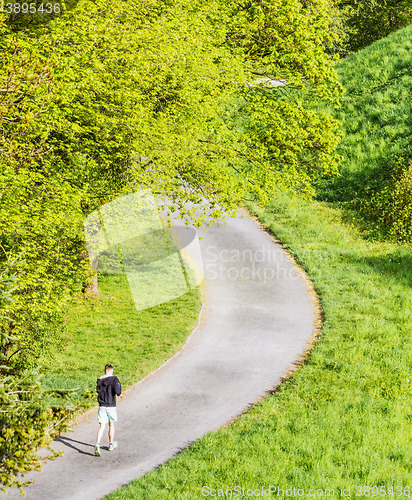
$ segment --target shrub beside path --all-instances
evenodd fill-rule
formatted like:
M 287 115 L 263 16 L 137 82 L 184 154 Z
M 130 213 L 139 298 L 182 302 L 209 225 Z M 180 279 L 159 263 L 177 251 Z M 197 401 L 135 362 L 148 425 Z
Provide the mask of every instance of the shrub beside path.
M 313 337 L 318 316 L 314 293 L 303 274 L 286 254 L 280 245 L 248 215 L 230 220 L 226 225 L 209 227 L 207 231 L 199 230 L 205 273 L 205 279 L 202 286 L 202 308 L 197 326 L 185 345 L 180 351 L 157 370 L 124 393 L 118 402 L 119 421 L 116 427 L 116 438 L 120 447 L 109 453 L 103 440 L 101 458 L 92 456 L 97 428 L 97 408 L 92 409 L 75 422 L 71 430 L 52 443 L 56 451 L 64 450 L 64 456 L 44 464 L 43 473 L 32 472 L 26 477 L 36 482 L 25 490 L 28 499 L 85 500 L 97 499 L 164 463 L 201 436 L 230 422 L 277 385 L 304 352 Z M 5 500 L 22 498 L 17 490 L 13 490 L 4 496 Z

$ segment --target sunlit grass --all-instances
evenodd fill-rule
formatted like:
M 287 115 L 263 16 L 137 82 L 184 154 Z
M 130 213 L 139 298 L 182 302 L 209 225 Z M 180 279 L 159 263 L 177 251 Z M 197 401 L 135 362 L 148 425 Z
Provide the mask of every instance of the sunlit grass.
M 200 306 L 200 297 L 198 288 L 172 301 L 141 311 L 136 310 L 125 274 L 99 275 L 99 292 L 97 296 L 86 299 L 82 296 L 75 298 L 67 316 L 67 336 L 65 349 L 50 360 L 43 360 L 43 371 L 47 373 L 44 379 L 44 386 L 65 389 L 80 388 L 80 393 L 87 389 L 94 393 L 97 376 L 102 374 L 106 363 L 112 363 L 124 387 L 130 386 L 158 367 L 176 352 L 184 342 L 197 322 Z

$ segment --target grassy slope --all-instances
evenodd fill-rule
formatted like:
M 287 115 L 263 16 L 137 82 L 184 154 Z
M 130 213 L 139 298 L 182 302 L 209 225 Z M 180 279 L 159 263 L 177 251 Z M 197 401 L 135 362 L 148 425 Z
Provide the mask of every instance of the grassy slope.
M 124 387 L 130 386 L 155 369 L 176 352 L 186 339 L 196 322 L 199 314 L 200 300 L 199 290 L 196 289 L 172 301 L 141 311 L 136 310 L 127 280 L 125 275 L 112 274 L 99 276 L 99 296 L 86 301 L 81 298 L 75 299 L 68 315 L 68 334 L 66 348 L 51 360 L 43 360 L 43 371 L 48 374 L 44 377 L 44 385 L 64 389 L 79 387 L 82 393 L 86 390 L 95 391 L 96 378 L 101 375 L 106 363 L 112 363 Z M 66 369 L 70 365 L 70 372 Z
M 337 68 L 346 93 L 342 101 L 342 108 L 333 114 L 342 122 L 343 138 L 337 151 L 343 156 L 342 174 L 340 178 L 325 182 L 320 193 L 321 198 L 336 201 L 349 201 L 357 197 L 363 197 L 371 188 L 381 187 L 382 181 L 390 172 L 391 160 L 397 155 L 411 156 L 412 104 L 412 25 L 391 35 L 387 38 L 379 41 L 341 62 Z
M 278 199 L 268 211 L 253 208 L 264 224 L 286 244 L 308 273 L 320 295 L 324 314 L 324 324 L 321 337 L 305 365 L 291 376 L 274 395 L 268 397 L 230 426 L 204 437 L 166 465 L 110 495 L 107 499 L 202 498 L 202 487 L 223 488 L 237 485 L 249 488 L 264 486 L 335 489 L 352 487 L 350 498 L 366 498 L 371 496 L 355 487 L 381 485 L 390 493 L 389 487 L 412 484 L 412 453 L 410 442 L 412 431 L 411 391 L 412 257 L 410 247 L 368 240 L 359 232 L 356 222 L 350 224 L 346 213 L 330 205 Z M 325 199 L 348 201 L 365 193 L 365 179 L 377 179 L 390 158 L 404 150 L 410 143 L 412 67 L 412 26 L 379 42 L 341 63 L 339 70 L 348 92 L 339 116 L 343 124 L 344 137 L 340 149 L 344 162 L 341 179 L 323 185 Z

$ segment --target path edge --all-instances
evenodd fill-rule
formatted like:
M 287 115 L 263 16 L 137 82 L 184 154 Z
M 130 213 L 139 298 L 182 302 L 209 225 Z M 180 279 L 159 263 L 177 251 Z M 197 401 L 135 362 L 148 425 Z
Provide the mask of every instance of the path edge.
M 283 376 L 281 376 L 280 381 L 254 402 L 248 405 L 247 408 L 229 421 L 227 424 L 221 426 L 222 428 L 230 426 L 256 406 L 262 401 L 268 397 L 275 394 L 287 380 L 307 362 L 312 351 L 321 337 L 324 321 L 324 314 L 319 294 L 316 292 L 314 284 L 302 266 L 298 264 L 286 245 L 273 234 L 268 227 L 261 222 L 256 215 L 249 211 L 245 206 L 238 210 L 245 217 L 250 219 L 278 245 L 285 256 L 292 264 L 294 268 L 303 281 L 314 312 L 314 322 L 311 336 L 303 345 L 303 351 L 291 364 Z

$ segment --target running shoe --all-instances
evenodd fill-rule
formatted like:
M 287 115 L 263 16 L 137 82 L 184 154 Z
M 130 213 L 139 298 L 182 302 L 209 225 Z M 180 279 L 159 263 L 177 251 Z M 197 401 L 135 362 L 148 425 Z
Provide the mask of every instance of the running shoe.
M 118 445 L 119 444 L 115 441 L 111 443 L 110 444 L 108 450 L 111 451 L 113 451 Z

